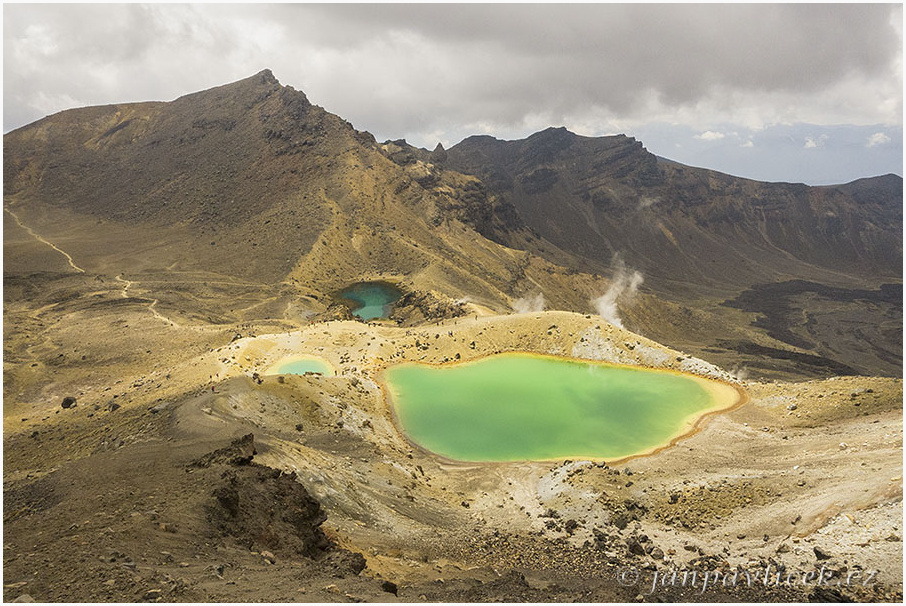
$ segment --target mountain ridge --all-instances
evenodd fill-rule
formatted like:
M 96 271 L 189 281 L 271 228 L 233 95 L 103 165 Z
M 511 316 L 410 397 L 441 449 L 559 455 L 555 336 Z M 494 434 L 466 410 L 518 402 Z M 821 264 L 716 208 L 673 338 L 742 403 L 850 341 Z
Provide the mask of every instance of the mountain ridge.
M 242 80 L 167 101 L 66 110 L 4 135 L 4 200 L 6 208 L 54 237 L 67 237 L 81 268 L 112 275 L 177 267 L 260 282 L 277 298 L 300 297 L 285 309 L 302 314 L 322 313 L 331 292 L 364 278 L 401 280 L 409 290 L 435 291 L 452 301 L 467 298 L 496 313 L 510 312 L 516 300 L 541 293 L 548 308 L 594 312 L 593 300 L 617 280 L 617 266 L 644 274 L 640 298 L 623 306 L 626 319 L 635 330 L 700 353 L 714 342 L 713 327 L 748 324 L 739 314 L 727 320 L 725 302 L 760 284 L 802 279 L 855 292 L 902 280 L 902 180 L 895 176 L 862 179 L 839 186 L 764 183 L 660 160 L 632 136 L 585 137 L 554 126 L 520 140 L 503 141 L 487 135 L 473 136 L 448 149 L 423 150 L 400 140 L 377 143 L 372 135 L 309 101 L 305 93 L 281 84 L 268 69 Z M 711 319 L 695 328 L 684 313 L 690 309 L 704 309 Z M 843 355 L 820 339 L 801 339 L 816 344 L 821 355 Z M 780 347 L 767 340 L 761 347 Z
M 605 267 L 616 252 L 628 255 L 627 262 L 656 275 L 659 263 L 666 263 L 664 274 L 676 274 L 676 267 L 666 255 L 649 259 L 640 251 L 632 251 L 632 243 L 616 236 L 621 233 L 645 234 L 644 249 L 666 248 L 691 227 L 680 222 L 715 224 L 726 231 L 722 244 L 732 250 L 740 220 L 750 226 L 745 245 L 763 255 L 762 265 L 774 262 L 785 265 L 784 253 L 792 253 L 803 265 L 814 264 L 836 270 L 842 266 L 855 274 L 880 266 L 887 275 L 898 276 L 901 263 L 887 257 L 890 251 L 901 258 L 902 218 L 902 179 L 895 175 L 862 179 L 843 185 L 811 187 L 803 184 L 767 183 L 674 163 L 661 163 L 639 142 L 626 136 L 582 137 L 561 129 L 548 129 L 524 139 L 508 142 L 487 138 L 470 138 L 448 150 L 445 166 L 480 177 L 493 191 L 515 206 L 526 223 L 563 249 L 574 253 L 594 266 Z M 853 241 L 840 234 L 834 218 L 839 217 L 857 232 L 863 228 L 873 232 L 871 238 L 861 234 Z M 563 209 L 548 217 L 543 204 L 554 204 Z M 582 232 L 573 244 L 563 237 L 564 232 Z M 885 241 L 875 248 L 865 242 L 876 235 Z M 684 271 L 702 273 L 700 263 L 690 263 Z M 586 218 L 569 223 L 565 210 Z M 694 241 L 704 241 L 702 235 L 690 235 Z M 825 243 L 814 250 L 813 242 L 821 240 Z M 771 249 L 780 249 L 781 255 L 770 255 Z M 847 196 L 860 196 L 857 204 Z M 614 241 L 602 236 L 602 228 Z M 820 257 L 829 251 L 829 261 Z M 763 218 L 764 226 L 756 225 Z

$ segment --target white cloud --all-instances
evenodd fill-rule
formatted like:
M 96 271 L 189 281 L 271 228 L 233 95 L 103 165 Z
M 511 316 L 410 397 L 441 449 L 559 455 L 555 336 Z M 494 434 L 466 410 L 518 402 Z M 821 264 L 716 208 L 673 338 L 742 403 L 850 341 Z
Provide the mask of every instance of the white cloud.
M 823 133 L 820 137 L 806 137 L 804 147 L 806 149 L 813 149 L 823 147 L 828 140 L 828 136 Z
M 873 134 L 869 137 L 865 147 L 873 147 L 884 144 L 889 143 L 891 139 L 883 132 L 878 132 Z
M 722 132 L 706 131 L 694 137 L 694 138 L 702 140 L 711 141 L 723 139 L 725 136 Z
M 740 145 L 740 147 L 747 148 L 753 148 L 755 143 L 751 140 L 749 140 L 744 143 Z

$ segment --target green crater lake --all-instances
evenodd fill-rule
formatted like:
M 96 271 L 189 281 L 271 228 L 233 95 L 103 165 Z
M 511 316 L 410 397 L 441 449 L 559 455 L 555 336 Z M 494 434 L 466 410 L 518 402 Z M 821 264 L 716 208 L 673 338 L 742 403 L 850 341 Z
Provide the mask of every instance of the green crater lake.
M 338 297 L 350 308 L 354 315 L 366 320 L 387 318 L 393 306 L 402 295 L 402 291 L 390 283 L 377 281 L 378 282 L 363 282 L 351 285 L 338 293 Z
M 303 375 L 309 372 L 316 373 L 326 376 L 335 376 L 335 371 L 331 364 L 322 358 L 315 356 L 306 356 L 298 356 L 282 360 L 265 370 L 263 374 L 268 375 L 291 374 Z
M 397 424 L 412 441 L 427 450 L 453 460 L 479 462 L 495 462 L 573 458 L 618 459 L 651 452 L 692 431 L 703 414 L 735 405 L 742 396 L 732 385 L 668 371 L 619 366 L 531 354 L 512 353 L 490 356 L 465 363 L 442 365 L 403 363 L 388 368 L 383 375 Z

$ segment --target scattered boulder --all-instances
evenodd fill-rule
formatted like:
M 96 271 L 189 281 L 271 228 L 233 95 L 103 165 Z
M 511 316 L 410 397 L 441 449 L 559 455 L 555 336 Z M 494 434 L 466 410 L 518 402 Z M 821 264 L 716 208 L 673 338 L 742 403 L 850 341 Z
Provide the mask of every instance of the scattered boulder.
M 76 398 L 71 396 L 67 396 L 62 399 L 61 406 L 64 409 L 72 408 L 76 406 Z
M 390 593 L 394 595 L 398 595 L 398 587 L 396 583 L 390 581 L 384 580 L 381 585 L 381 589 L 385 592 Z
M 637 538 L 630 538 L 627 542 L 627 546 L 630 554 L 641 556 L 647 555 L 644 546 L 639 542 Z
M 156 600 L 160 598 L 162 594 L 162 589 L 149 589 L 144 593 L 143 598 L 144 601 L 152 601 Z
M 822 549 L 816 546 L 813 550 L 817 559 L 820 560 L 826 560 L 831 558 L 832 556 L 828 553 Z
M 341 578 L 346 574 L 359 575 L 367 566 L 367 562 L 363 555 L 360 553 L 332 547 L 325 561 L 326 561 L 331 568 L 334 575 Z
M 602 550 L 606 549 L 610 545 L 611 541 L 609 537 L 603 532 L 597 528 L 593 528 L 592 532 L 594 539 L 594 545 L 595 549 Z

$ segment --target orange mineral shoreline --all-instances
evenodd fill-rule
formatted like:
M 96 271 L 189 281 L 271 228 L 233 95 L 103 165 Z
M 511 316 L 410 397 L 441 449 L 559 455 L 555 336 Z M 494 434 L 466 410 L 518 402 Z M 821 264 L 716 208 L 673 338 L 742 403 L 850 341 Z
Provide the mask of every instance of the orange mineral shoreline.
M 415 361 L 399 362 L 395 364 L 383 364 L 378 370 L 377 383 L 383 394 L 393 423 L 397 430 L 410 446 L 451 466 L 502 465 L 529 462 L 548 463 L 562 461 L 563 457 L 555 459 L 528 459 L 524 461 L 463 461 L 447 457 L 431 451 L 414 441 L 403 428 L 399 422 L 393 400 L 392 390 L 385 379 L 385 372 L 392 366 L 403 364 L 415 364 L 427 366 L 444 367 L 473 363 L 489 357 L 511 355 L 524 355 L 541 358 L 562 360 L 580 364 L 592 364 L 608 367 L 658 372 L 676 375 L 694 380 L 706 390 L 715 402 L 714 406 L 691 416 L 686 422 L 686 429 L 665 443 L 654 446 L 644 451 L 616 459 L 608 459 L 576 453 L 565 458 L 568 458 L 613 464 L 619 464 L 642 457 L 655 455 L 698 433 L 708 417 L 721 413 L 730 412 L 739 408 L 749 401 L 749 396 L 741 385 L 677 370 L 643 365 L 631 365 L 527 351 L 507 351 L 478 356 L 471 359 L 440 363 Z M 731 395 L 735 396 L 730 404 L 721 403 Z

